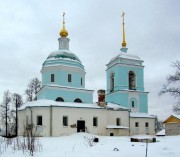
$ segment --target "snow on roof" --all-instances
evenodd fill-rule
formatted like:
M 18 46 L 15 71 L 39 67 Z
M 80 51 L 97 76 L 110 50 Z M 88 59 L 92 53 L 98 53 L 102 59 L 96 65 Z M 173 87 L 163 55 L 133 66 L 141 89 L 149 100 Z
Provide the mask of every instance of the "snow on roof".
M 130 138 L 143 139 L 150 139 L 154 138 L 154 136 L 148 135 L 135 135 Z
M 172 118 L 172 116 L 178 119 L 180 119 L 180 115 L 177 115 L 173 114 L 171 115 L 162 122 L 165 123 L 166 123 L 171 116 Z M 177 123 L 173 121 L 171 122 L 167 122 L 170 123 Z
M 95 91 L 93 90 L 89 90 L 84 88 L 74 87 L 66 86 L 62 86 L 55 84 L 45 84 L 44 86 L 56 87 L 61 88 L 75 89 L 89 91 Z
M 107 103 L 106 108 L 110 108 L 109 109 L 111 108 L 115 110 L 122 109 L 127 109 L 128 111 L 128 108 L 121 106 L 117 104 L 111 103 Z
M 55 58 L 57 57 L 60 58 L 64 58 L 62 59 L 66 58 L 79 61 L 81 63 L 80 59 L 73 53 L 72 52 L 68 50 L 63 49 L 61 50 L 57 50 L 50 53 L 47 59 L 51 58 Z
M 165 136 L 165 129 L 162 130 L 157 133 L 156 132 L 156 136 Z
M 19 108 L 19 110 L 23 110 L 28 107 L 45 107 L 52 106 L 67 107 L 83 108 L 92 108 L 99 109 L 103 109 L 103 108 L 99 106 L 95 103 L 82 103 L 66 102 L 59 102 L 51 100 L 47 100 L 43 99 L 44 100 L 40 100 L 28 102 L 24 104 L 24 105 Z
M 112 62 L 114 60 L 118 58 L 122 58 L 134 60 L 142 61 L 138 56 L 125 53 L 121 53 L 123 52 L 120 53 L 116 56 L 111 59 L 110 62 Z
M 107 125 L 106 128 L 109 129 L 127 129 L 130 128 L 126 126 L 122 126 L 112 125 Z
M 155 118 L 155 116 L 154 115 L 150 115 L 146 113 L 132 112 L 130 113 L 130 117 L 137 118 Z
M 177 118 L 180 119 L 180 115 L 175 115 L 173 113 L 172 117 L 173 116 Z

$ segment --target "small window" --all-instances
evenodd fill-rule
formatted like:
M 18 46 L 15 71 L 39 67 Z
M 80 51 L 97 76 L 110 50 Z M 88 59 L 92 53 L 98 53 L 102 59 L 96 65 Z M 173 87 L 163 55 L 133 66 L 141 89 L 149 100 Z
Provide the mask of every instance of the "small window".
M 78 98 L 73 101 L 77 103 L 82 103 L 82 100 Z
M 56 100 L 56 101 L 63 102 L 64 102 L 64 99 L 62 97 L 58 97 Z
M 37 125 L 42 125 L 42 116 L 37 116 Z
M 51 74 L 51 82 L 55 82 L 54 74 Z
M 72 82 L 72 78 L 71 74 L 68 74 L 68 82 Z
M 133 100 L 132 102 L 132 108 L 134 108 L 135 107 L 134 102 Z
M 63 126 L 68 126 L 68 117 L 67 116 L 63 116 Z
M 149 127 L 149 123 L 147 121 L 145 124 L 145 127 Z
M 139 122 L 135 122 L 135 127 L 139 127 Z
M 81 86 L 83 84 L 82 81 L 82 77 L 81 80 Z
M 93 117 L 93 126 L 97 127 L 98 125 L 98 118 L 97 117 Z
M 120 126 L 121 122 L 120 118 L 117 118 L 116 121 L 116 125 L 119 126 Z

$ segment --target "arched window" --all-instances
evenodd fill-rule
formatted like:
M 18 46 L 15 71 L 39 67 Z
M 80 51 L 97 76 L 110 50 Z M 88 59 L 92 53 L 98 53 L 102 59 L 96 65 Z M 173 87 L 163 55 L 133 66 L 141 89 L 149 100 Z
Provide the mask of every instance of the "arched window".
M 110 77 L 110 92 L 114 91 L 114 73 L 112 73 Z
M 132 101 L 132 108 L 136 107 L 135 106 L 134 101 Z
M 137 111 L 138 107 L 138 102 L 136 98 L 132 97 L 129 101 L 129 109 L 130 107 L 133 112 Z
M 132 90 L 136 90 L 136 77 L 134 72 L 132 71 L 130 71 L 129 74 L 129 89 Z
M 64 102 L 64 99 L 62 97 L 58 97 L 56 100 L 56 101 L 63 102 Z
M 73 101 L 77 103 L 82 103 L 82 100 L 78 98 L 77 98 Z

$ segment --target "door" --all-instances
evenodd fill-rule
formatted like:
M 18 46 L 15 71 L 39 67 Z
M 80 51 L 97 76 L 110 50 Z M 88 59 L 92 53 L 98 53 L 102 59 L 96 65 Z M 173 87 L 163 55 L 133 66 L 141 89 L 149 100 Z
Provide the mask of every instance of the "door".
M 85 121 L 81 120 L 78 120 L 77 123 L 77 132 L 85 132 Z

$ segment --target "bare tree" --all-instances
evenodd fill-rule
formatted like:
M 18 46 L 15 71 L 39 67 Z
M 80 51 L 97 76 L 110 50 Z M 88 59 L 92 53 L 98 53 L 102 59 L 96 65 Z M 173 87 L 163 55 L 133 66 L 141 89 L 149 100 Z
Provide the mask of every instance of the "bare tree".
M 12 116 L 14 120 L 13 119 L 14 123 L 15 134 L 17 137 L 18 131 L 18 116 L 17 112 L 18 108 L 22 106 L 23 102 L 22 97 L 21 95 L 17 93 L 13 93 L 12 96 L 12 101 L 13 105 L 15 108 L 15 110 L 12 110 Z
M 162 95 L 167 93 L 174 97 L 176 100 L 177 98 L 177 102 L 178 103 L 174 104 L 173 109 L 175 113 L 180 114 L 180 61 L 176 60 L 178 61 L 173 62 L 172 67 L 175 68 L 175 73 L 171 75 L 171 74 L 168 75 L 166 79 L 166 83 L 164 84 L 163 85 L 162 89 L 159 93 L 159 95 Z
M 31 79 L 28 85 L 26 91 L 25 89 L 25 93 L 27 97 L 27 101 L 30 101 L 37 100 L 36 94 L 37 94 L 41 87 L 41 82 L 36 76 L 35 78 Z
M 1 107 L 1 111 L 0 115 L 1 113 L 1 118 L 2 122 L 6 129 L 5 135 L 8 136 L 8 125 L 11 121 L 11 111 L 10 107 L 11 97 L 11 92 L 10 94 L 9 90 L 8 90 L 4 92 L 3 101 L 0 106 Z
M 20 107 L 22 106 L 23 102 L 22 96 L 21 95 L 17 93 L 13 93 L 12 96 L 12 101 L 14 105 L 15 103 L 15 107 L 19 108 Z
M 25 93 L 27 97 L 27 101 L 33 101 L 33 90 L 31 88 L 27 87 L 27 90 L 26 88 Z

